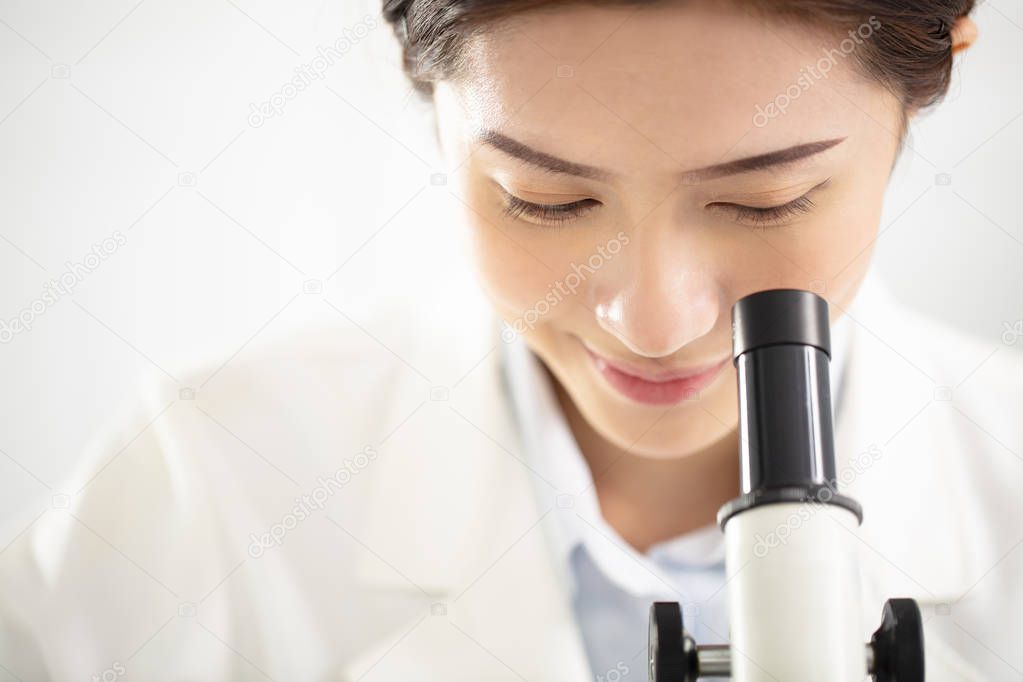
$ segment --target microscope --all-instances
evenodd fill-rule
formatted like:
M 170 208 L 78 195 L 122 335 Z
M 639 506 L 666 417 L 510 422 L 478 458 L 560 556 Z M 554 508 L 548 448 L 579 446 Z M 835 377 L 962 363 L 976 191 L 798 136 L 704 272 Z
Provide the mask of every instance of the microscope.
M 919 607 L 913 599 L 893 598 L 885 601 L 880 625 L 866 644 L 862 639 L 859 573 L 851 531 L 862 522 L 862 509 L 855 500 L 838 492 L 830 383 L 830 321 L 827 301 L 812 292 L 796 289 L 773 289 L 753 293 L 737 301 L 732 309 L 733 359 L 738 375 L 740 447 L 740 496 L 723 505 L 716 518 L 725 535 L 727 588 L 729 597 L 730 644 L 698 646 L 685 628 L 679 603 L 657 602 L 651 604 L 648 641 L 650 682 L 691 682 L 706 678 L 727 678 L 743 682 L 924 682 L 923 628 Z

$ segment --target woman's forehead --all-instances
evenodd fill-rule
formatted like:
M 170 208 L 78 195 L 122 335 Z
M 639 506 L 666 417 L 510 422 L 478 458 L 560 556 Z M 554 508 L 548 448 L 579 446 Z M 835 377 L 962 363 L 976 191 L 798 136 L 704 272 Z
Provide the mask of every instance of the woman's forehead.
M 516 15 L 492 31 L 483 31 L 468 44 L 464 71 L 456 87 L 468 130 L 494 129 L 520 140 L 548 140 L 571 156 L 592 158 L 605 149 L 616 161 L 692 167 L 808 141 L 855 135 L 865 123 L 875 126 L 895 115 L 894 100 L 878 85 L 859 76 L 852 53 L 843 53 L 839 39 L 798 24 L 771 21 L 739 9 L 699 2 L 634 7 L 565 5 L 559 8 Z

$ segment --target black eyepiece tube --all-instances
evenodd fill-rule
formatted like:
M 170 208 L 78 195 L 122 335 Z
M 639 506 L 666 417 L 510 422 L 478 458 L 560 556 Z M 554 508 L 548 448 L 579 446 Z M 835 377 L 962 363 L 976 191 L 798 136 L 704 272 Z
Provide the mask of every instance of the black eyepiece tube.
M 830 321 L 827 301 L 810 291 L 795 289 L 772 289 L 749 294 L 735 303 L 732 310 L 733 358 L 738 378 L 741 496 L 723 506 L 717 516 L 722 529 L 729 517 L 753 506 L 777 502 L 810 501 L 838 504 L 851 510 L 862 520 L 861 507 L 852 499 L 838 494 L 830 382 Z

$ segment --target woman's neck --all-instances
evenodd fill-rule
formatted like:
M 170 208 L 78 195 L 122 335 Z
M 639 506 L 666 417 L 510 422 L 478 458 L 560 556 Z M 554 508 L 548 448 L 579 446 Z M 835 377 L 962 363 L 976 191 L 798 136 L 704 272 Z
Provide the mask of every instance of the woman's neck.
M 739 494 L 738 430 L 700 451 L 679 458 L 655 459 L 632 453 L 608 441 L 592 428 L 560 385 L 552 376 L 558 400 L 591 473 L 601 511 L 606 520 L 626 541 L 642 553 L 655 544 L 715 522 L 718 509 L 726 502 Z

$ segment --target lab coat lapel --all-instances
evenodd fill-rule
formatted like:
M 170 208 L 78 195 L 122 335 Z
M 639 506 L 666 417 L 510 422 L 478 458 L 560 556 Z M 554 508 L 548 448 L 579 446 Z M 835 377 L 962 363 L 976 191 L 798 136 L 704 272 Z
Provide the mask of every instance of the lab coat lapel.
M 861 571 L 868 586 L 887 591 L 887 596 L 911 596 L 923 603 L 934 604 L 953 601 L 971 585 L 960 555 L 966 549 L 939 532 L 958 528 L 956 505 L 948 503 L 954 490 L 954 468 L 947 451 L 954 439 L 948 431 L 949 424 L 933 401 L 935 396 L 934 371 L 913 351 L 920 346 L 919 332 L 889 291 L 872 274 L 868 276 L 852 306 L 847 311 L 855 322 L 842 398 L 843 408 L 836 418 L 836 445 L 841 490 L 858 500 L 864 509 L 864 522 L 855 532 L 861 552 Z
M 355 557 L 360 588 L 408 595 L 411 605 L 405 619 L 396 619 L 389 635 L 342 670 L 342 679 L 363 681 L 408 679 L 481 680 L 551 680 L 581 682 L 591 678 L 580 633 L 572 612 L 568 587 L 562 583 L 546 541 L 553 515 L 537 500 L 505 396 L 499 362 L 501 354 L 495 350 L 453 391 L 445 404 L 427 404 L 381 449 L 372 492 L 355 532 L 372 551 Z M 496 328 L 492 328 L 494 343 L 500 343 Z
M 959 518 L 969 501 L 958 498 L 964 457 L 955 457 L 950 449 L 957 441 L 950 419 L 934 401 L 936 386 L 929 376 L 940 376 L 940 370 L 924 361 L 926 354 L 916 353 L 924 330 L 914 325 L 913 317 L 873 275 L 869 275 L 848 313 L 855 319 L 842 397 L 843 407 L 836 418 L 836 444 L 840 489 L 861 503 L 865 520 L 854 532 L 861 576 L 861 616 L 865 641 L 880 623 L 882 606 L 889 597 L 912 597 L 920 605 L 924 624 L 927 679 L 936 682 L 979 682 L 985 678 L 948 642 L 941 616 L 972 587 L 967 558 L 980 552 Z

